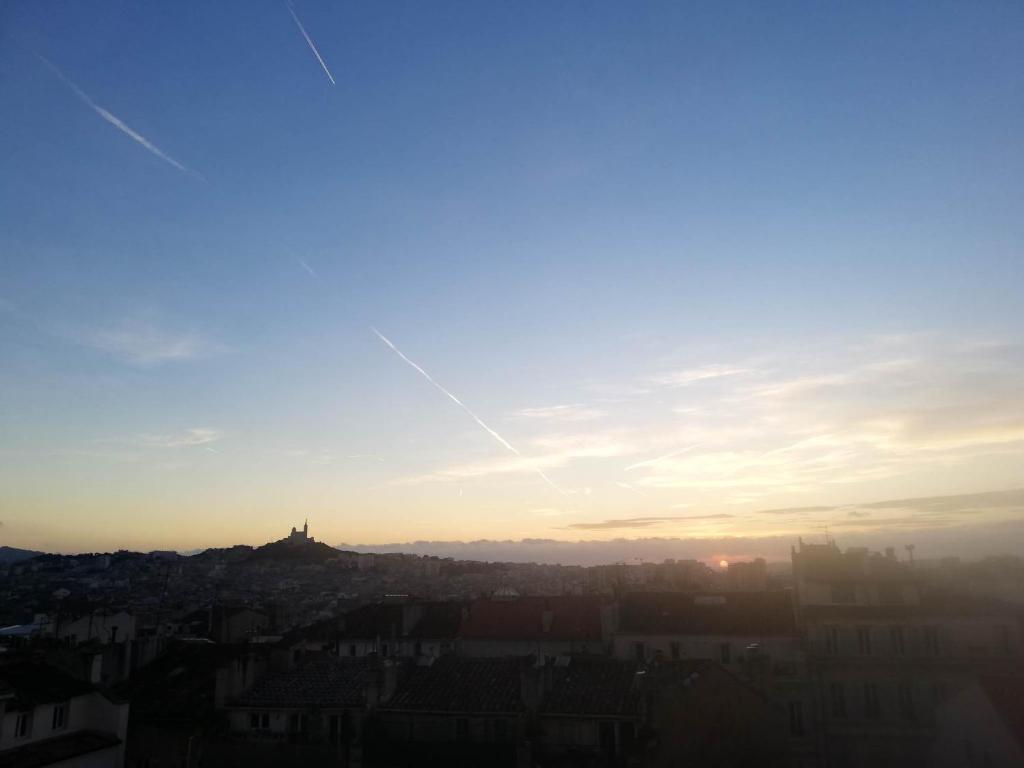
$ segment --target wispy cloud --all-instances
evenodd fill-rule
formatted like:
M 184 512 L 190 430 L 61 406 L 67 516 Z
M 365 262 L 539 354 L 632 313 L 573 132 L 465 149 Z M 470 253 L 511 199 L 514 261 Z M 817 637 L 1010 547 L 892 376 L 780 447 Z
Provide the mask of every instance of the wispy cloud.
M 734 515 L 722 513 L 687 516 L 643 517 L 605 520 L 598 522 L 585 522 L 570 524 L 564 528 L 573 530 L 600 530 L 623 529 L 637 529 L 654 527 L 669 523 L 680 523 L 732 519 Z
M 392 350 L 396 355 L 424 377 L 430 383 L 452 401 L 468 415 L 495 440 L 519 459 L 524 459 L 523 454 L 497 432 L 489 426 L 457 397 L 439 383 L 420 366 L 409 358 L 400 350 L 385 336 L 375 328 L 371 328 L 374 334 Z M 538 466 L 534 465 L 532 469 L 549 485 L 561 494 L 565 495 L 565 491 L 558 485 Z
M 195 332 L 180 333 L 164 330 L 146 323 L 124 323 L 117 326 L 97 329 L 76 335 L 80 340 L 90 346 L 134 364 L 150 366 L 205 357 L 215 352 L 219 348 Z
M 526 408 L 520 410 L 511 415 L 516 418 L 553 422 L 582 422 L 598 419 L 605 415 L 605 411 L 580 403 L 573 403 L 553 406 Z
M 588 459 L 605 459 L 635 453 L 636 447 L 615 433 L 584 433 L 580 434 L 558 434 L 541 436 L 530 442 L 531 453 L 527 455 L 520 453 L 515 456 L 459 464 L 419 476 L 399 480 L 398 484 L 415 484 L 424 482 L 460 480 L 494 475 L 533 472 L 565 466 L 576 461 Z M 589 487 L 569 492 L 590 494 Z
M 206 178 L 199 172 L 185 165 L 167 154 L 148 139 L 127 125 L 118 117 L 99 105 L 52 62 L 46 58 L 37 53 L 36 57 L 46 66 L 88 106 L 103 119 L 142 146 L 149 152 L 181 172 L 194 176 L 205 182 Z
M 660 386 L 677 387 L 689 385 L 697 382 L 749 373 L 748 369 L 718 364 L 704 366 L 668 372 L 651 377 L 650 382 Z
M 295 12 L 290 2 L 286 4 L 295 23 L 332 85 L 336 84 L 333 76 L 313 41 Z
M 625 471 L 631 471 L 642 468 L 658 466 L 687 453 L 695 449 L 700 446 L 695 445 L 691 445 L 657 457 L 632 464 L 626 467 Z
M 222 440 L 225 434 L 222 430 L 204 427 L 186 429 L 182 432 L 162 434 L 143 434 L 131 440 L 141 446 L 155 448 L 177 448 L 203 446 Z
M 755 514 L 776 515 L 798 515 L 821 512 L 827 512 L 836 508 L 832 506 L 806 506 L 802 507 L 795 507 L 755 510 Z
M 299 266 L 312 277 L 318 281 L 322 281 L 322 280 L 318 273 L 304 260 L 298 257 L 294 257 Z

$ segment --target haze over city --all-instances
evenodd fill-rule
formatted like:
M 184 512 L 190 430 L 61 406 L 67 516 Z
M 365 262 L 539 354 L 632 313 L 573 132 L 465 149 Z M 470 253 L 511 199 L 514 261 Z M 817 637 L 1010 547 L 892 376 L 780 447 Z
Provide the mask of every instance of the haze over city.
M 2 11 L 0 217 L 0 544 L 50 552 L 191 549 L 272 541 L 307 516 L 319 541 L 442 554 L 474 541 L 546 540 L 461 548 L 465 556 L 589 563 L 666 555 L 652 539 L 681 539 L 674 552 L 713 561 L 734 556 L 784 559 L 798 535 L 875 547 L 913 542 L 928 556 L 1020 553 L 1024 546 L 1023 118 L 1021 8 L 1014 4 L 855 6 L 824 15 L 813 6 L 482 6 L 307 4 L 144 6 L 17 3 Z

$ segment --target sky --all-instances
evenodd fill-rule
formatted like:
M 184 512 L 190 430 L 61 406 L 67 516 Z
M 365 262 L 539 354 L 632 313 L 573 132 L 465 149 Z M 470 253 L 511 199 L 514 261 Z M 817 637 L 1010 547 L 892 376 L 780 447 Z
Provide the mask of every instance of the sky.
M 9 2 L 0 11 L 0 545 L 50 550 L 187 549 L 274 540 L 307 518 L 316 539 L 362 545 L 490 540 L 617 541 L 668 538 L 713 557 L 825 534 L 878 547 L 932 535 L 936 553 L 973 541 L 1024 554 L 1024 5 L 1017 3 L 375 3 L 251 3 Z

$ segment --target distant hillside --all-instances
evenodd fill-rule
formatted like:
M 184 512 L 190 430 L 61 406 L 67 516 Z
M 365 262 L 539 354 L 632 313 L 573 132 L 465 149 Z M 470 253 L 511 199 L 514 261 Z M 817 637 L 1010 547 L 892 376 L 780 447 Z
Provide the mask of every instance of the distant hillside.
M 249 562 L 254 562 L 270 560 L 311 563 L 321 563 L 327 560 L 340 556 L 339 550 L 321 542 L 309 542 L 298 544 L 286 540 L 282 540 L 264 545 L 256 548 L 248 559 Z
M 210 548 L 187 555 L 201 561 L 217 561 L 240 562 L 248 559 L 254 551 L 253 547 L 246 545 L 233 545 L 235 546 L 224 548 Z
M 41 552 L 21 549 L 4 546 L 0 546 L 0 564 L 11 564 L 32 558 L 42 554 Z

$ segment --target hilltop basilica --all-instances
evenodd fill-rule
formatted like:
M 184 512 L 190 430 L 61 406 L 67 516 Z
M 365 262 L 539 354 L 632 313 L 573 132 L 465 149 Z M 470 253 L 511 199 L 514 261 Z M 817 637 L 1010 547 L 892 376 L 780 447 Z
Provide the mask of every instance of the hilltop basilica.
M 304 523 L 302 530 L 300 531 L 293 527 L 289 535 L 285 540 L 287 543 L 295 545 L 301 545 L 314 542 L 314 539 L 308 535 L 308 518 Z

